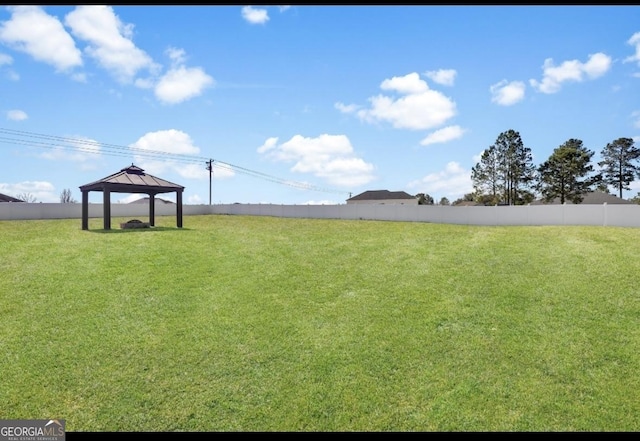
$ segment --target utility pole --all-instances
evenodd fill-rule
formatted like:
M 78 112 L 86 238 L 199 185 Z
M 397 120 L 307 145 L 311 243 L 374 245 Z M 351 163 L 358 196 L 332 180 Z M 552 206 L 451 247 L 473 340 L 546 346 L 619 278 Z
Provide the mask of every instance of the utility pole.
M 213 172 L 212 165 L 213 161 L 211 158 L 207 163 L 207 169 L 209 172 L 209 205 L 213 204 L 212 203 L 212 176 Z

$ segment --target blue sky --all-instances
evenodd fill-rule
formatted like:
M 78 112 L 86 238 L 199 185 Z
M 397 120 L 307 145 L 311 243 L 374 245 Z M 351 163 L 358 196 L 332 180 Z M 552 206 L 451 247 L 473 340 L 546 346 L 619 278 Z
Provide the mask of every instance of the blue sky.
M 619 137 L 640 138 L 640 6 L 223 6 L 25 6 L 0 8 L 0 192 L 14 196 L 28 192 L 39 202 L 59 202 L 62 190 L 70 189 L 75 200 L 82 198 L 78 187 L 110 175 L 134 163 L 148 173 L 184 186 L 184 202 L 194 204 L 209 203 L 209 177 L 206 160 L 213 159 L 212 203 L 339 204 L 364 191 L 382 189 L 456 199 L 472 191 L 470 173 L 483 150 L 493 144 L 501 131 L 518 130 L 525 145 L 531 148 L 536 166 L 546 160 L 554 149 L 572 137 L 582 140 L 598 162 L 604 146 Z M 127 202 L 141 195 L 112 194 L 112 202 Z M 635 196 L 640 189 L 638 180 L 624 196 Z M 101 202 L 101 193 L 90 193 L 90 202 Z

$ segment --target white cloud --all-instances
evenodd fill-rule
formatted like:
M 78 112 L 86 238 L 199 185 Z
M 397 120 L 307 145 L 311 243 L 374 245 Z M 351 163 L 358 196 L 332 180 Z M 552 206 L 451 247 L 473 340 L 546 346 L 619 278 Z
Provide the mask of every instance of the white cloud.
M 266 23 L 269 19 L 269 17 L 266 9 L 262 9 L 254 8 L 250 6 L 246 6 L 242 8 L 241 13 L 242 17 L 248 22 L 252 24 L 262 24 Z
M 218 161 L 214 161 L 212 165 L 213 167 L 212 172 L 212 176 L 214 179 L 223 178 L 229 178 L 235 176 L 235 172 L 233 169 L 233 167 L 228 164 Z
M 448 126 L 431 133 L 420 142 L 421 145 L 425 146 L 438 143 L 445 143 L 452 140 L 462 137 L 465 131 L 464 129 L 457 125 L 452 126 Z
M 164 103 L 173 104 L 179 103 L 202 94 L 203 90 L 207 87 L 215 84 L 214 79 L 208 75 L 199 67 L 191 68 L 181 67 L 173 68 L 166 73 L 155 86 L 155 96 Z
M 441 93 L 430 89 L 425 81 L 420 79 L 418 74 L 414 72 L 402 77 L 394 77 L 383 81 L 380 87 L 384 90 L 395 91 L 405 96 L 397 98 L 381 95 L 370 98 L 371 108 L 358 111 L 357 115 L 363 120 L 370 123 L 381 121 L 389 122 L 396 128 L 401 128 L 415 130 L 429 129 L 441 125 L 456 114 L 456 105 L 452 100 Z
M 13 63 L 13 58 L 10 56 L 6 54 L 0 53 L 0 66 L 7 65 L 9 65 Z
M 12 64 L 13 62 L 13 58 L 9 55 L 1 53 L 0 54 L 0 67 L 4 66 L 8 66 Z M 14 81 L 18 81 L 20 77 L 19 76 L 16 72 L 9 68 L 8 67 L 5 71 L 5 75 L 9 80 Z
M 201 95 L 206 88 L 215 85 L 215 81 L 212 77 L 205 73 L 203 69 L 199 67 L 188 68 L 183 65 L 186 59 L 186 54 L 184 50 L 180 48 L 169 47 L 165 52 L 171 61 L 172 68 L 161 77 L 157 83 L 150 79 L 145 80 L 139 79 L 135 82 L 137 86 L 143 88 L 149 88 L 153 87 L 156 98 L 160 101 L 166 104 L 176 104 L 192 98 Z
M 426 76 L 438 84 L 449 86 L 453 86 L 455 78 L 457 74 L 456 70 L 452 69 L 441 69 L 436 71 L 429 71 L 425 72 Z
M 11 110 L 7 112 L 7 119 L 9 120 L 18 121 L 22 121 L 28 119 L 28 115 L 24 111 L 20 110 Z
M 206 169 L 206 163 L 198 164 L 194 163 L 186 164 L 179 162 L 174 155 L 196 155 L 200 153 L 199 147 L 195 146 L 190 136 L 185 132 L 173 129 L 146 133 L 134 143 L 129 145 L 134 155 L 135 163 L 148 173 L 154 175 L 159 175 L 171 170 L 184 178 L 197 179 L 208 179 L 209 173 Z M 221 178 L 234 176 L 233 170 L 226 169 L 218 173 L 214 173 L 214 177 Z M 167 158 L 162 158 L 165 153 Z M 156 157 L 151 160 L 150 156 Z
M 509 82 L 505 79 L 489 87 L 492 95 L 491 101 L 503 106 L 510 106 L 522 100 L 525 95 L 525 84 L 520 81 L 515 81 Z
M 88 6 L 77 6 L 75 10 L 66 15 L 65 24 L 70 27 L 73 35 L 89 43 L 84 51 L 97 61 L 99 65 L 107 70 L 121 83 L 131 83 L 140 70 L 147 69 L 152 72 L 158 71 L 159 67 L 144 51 L 136 47 L 131 38 L 133 34 L 133 24 L 123 24 L 110 6 L 86 5 Z
M 590 79 L 594 79 L 603 75 L 610 69 L 612 61 L 611 57 L 603 53 L 591 54 L 586 64 L 576 60 L 565 61 L 560 65 L 555 67 L 551 58 L 546 59 L 543 66 L 543 77 L 541 83 L 534 79 L 530 79 L 530 83 L 537 91 L 549 94 L 555 93 L 559 91 L 562 83 L 567 81 L 582 82 L 585 76 Z
M 186 58 L 184 49 L 170 47 L 166 52 L 171 61 L 171 68 L 160 78 L 161 66 L 153 61 L 151 57 L 132 42 L 134 24 L 123 24 L 111 6 L 97 5 L 78 6 L 65 16 L 65 23 L 71 30 L 71 34 L 88 44 L 84 50 L 86 54 L 96 60 L 97 64 L 106 70 L 119 82 L 125 84 L 132 83 L 139 88 L 154 89 L 156 98 L 164 103 L 175 104 L 200 95 L 206 87 L 213 85 L 215 81 L 199 67 L 190 68 L 183 65 Z M 0 31 L 0 41 L 13 48 L 27 53 L 36 59 L 54 65 L 58 70 L 67 71 L 82 65 L 82 53 L 76 48 L 73 38 L 65 30 L 61 22 L 55 17 L 47 15 L 40 7 L 32 6 L 9 7 L 12 12 L 12 19 L 1 24 Z M 87 82 L 86 73 L 70 72 L 72 80 L 80 82 Z M 10 64 L 13 59 L 8 55 L 0 54 L 0 66 Z M 19 78 L 15 72 L 9 72 L 9 77 L 15 80 Z M 137 77 L 143 71 L 148 74 L 146 78 Z
M 640 64 L 640 32 L 636 32 L 627 42 L 627 44 L 634 46 L 635 46 L 635 54 L 624 59 L 624 62 L 638 62 L 639 66 Z
M 44 62 L 55 67 L 57 71 L 63 72 L 68 71 L 76 67 L 82 66 L 82 59 L 80 50 L 76 48 L 74 40 L 65 30 L 62 24 L 56 17 L 48 15 L 39 6 L 14 6 L 8 8 L 12 15 L 10 20 L 3 22 L 0 26 L 0 41 L 14 49 L 26 53 L 38 61 Z
M 184 49 L 179 48 L 169 47 L 165 52 L 175 65 L 181 65 L 185 62 L 186 58 L 186 54 L 184 50 Z
M 390 79 L 386 79 L 381 83 L 380 88 L 383 90 L 391 90 L 403 94 L 419 94 L 429 90 L 427 83 L 423 80 L 421 80 L 418 74 L 414 72 L 403 77 L 393 77 Z
M 336 102 L 334 106 L 337 109 L 342 113 L 353 113 L 358 110 L 360 106 L 354 104 L 346 105 L 340 102 Z
M 134 143 L 130 145 L 131 148 L 140 149 L 147 151 L 168 153 L 173 154 L 193 155 L 199 153 L 200 149 L 194 145 L 189 135 L 182 131 L 174 129 L 170 129 L 153 132 L 149 132 L 141 137 Z
M 192 144 L 193 142 L 188 134 L 178 130 L 170 129 L 153 132 L 149 132 L 141 137 L 134 143 L 129 146 L 133 149 L 135 161 L 142 168 L 150 174 L 159 174 L 165 172 L 168 168 L 177 171 L 184 165 L 178 163 L 169 156 L 173 154 L 180 155 L 195 155 L 199 153 L 200 149 Z M 168 154 L 166 159 L 149 159 L 148 155 L 150 154 L 162 157 L 163 153 Z M 136 150 L 144 150 L 143 154 L 136 154 Z
M 48 160 L 59 161 L 70 161 L 78 164 L 82 170 L 91 170 L 97 168 L 96 158 L 102 154 L 101 146 L 99 142 L 85 137 L 71 137 L 65 139 L 64 143 L 50 146 L 46 151 L 37 156 Z
M 170 171 L 176 171 L 180 168 L 176 162 L 169 159 L 161 160 L 163 159 L 151 159 L 145 156 L 141 155 L 134 155 L 134 159 L 133 163 L 137 166 L 143 169 L 146 173 L 154 175 L 161 177 Z
M 294 163 L 291 169 L 292 172 L 309 173 L 325 180 L 333 185 L 344 186 L 356 186 L 366 184 L 373 179 L 374 166 L 355 156 L 353 149 L 348 138 L 344 135 L 333 135 L 323 134 L 316 138 L 306 138 L 300 135 L 296 135 L 283 144 L 277 145 L 278 138 L 269 138 L 262 146 L 257 149 L 258 153 L 262 153 L 272 160 L 287 163 Z
M 189 204 L 196 205 L 200 204 L 204 204 L 204 202 L 200 196 L 196 194 L 197 195 L 192 195 L 186 198 L 186 203 Z
M 264 153 L 277 147 L 278 137 L 271 137 L 266 140 L 264 144 L 257 149 L 258 154 L 259 153 Z
M 484 150 L 483 150 L 479 153 L 477 155 L 473 155 L 472 158 L 473 163 L 475 164 L 479 163 L 486 149 Z
M 200 180 L 208 179 L 209 175 L 209 172 L 206 167 L 206 163 L 200 164 L 184 164 L 174 171 L 177 171 L 179 175 L 185 178 L 196 179 L 202 179 Z
M 31 194 L 36 200 L 36 202 L 59 202 L 59 195 L 55 193 L 55 187 L 50 182 L 44 181 L 25 181 L 13 184 L 7 183 L 0 183 L 0 193 L 6 194 L 10 196 L 17 197 L 23 194 Z
M 607 55 L 603 53 L 598 53 L 590 55 L 589 60 L 583 66 L 583 70 L 590 79 L 598 78 L 605 74 L 610 68 L 612 63 L 612 59 Z
M 423 192 L 429 194 L 439 201 L 441 197 L 446 196 L 452 202 L 466 194 L 473 191 L 473 187 L 469 170 L 465 170 L 458 162 L 449 162 L 443 171 L 430 174 L 421 179 L 410 182 L 407 187 L 418 190 L 415 192 Z

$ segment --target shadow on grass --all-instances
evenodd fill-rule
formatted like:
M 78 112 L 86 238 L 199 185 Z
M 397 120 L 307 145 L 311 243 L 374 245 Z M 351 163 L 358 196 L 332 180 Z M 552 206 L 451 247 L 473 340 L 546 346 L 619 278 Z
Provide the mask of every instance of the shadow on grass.
M 169 227 L 157 226 L 153 227 L 145 228 L 132 228 L 122 229 L 118 228 L 106 230 L 104 229 L 94 229 L 84 230 L 92 233 L 109 234 L 134 234 L 155 232 L 186 231 L 192 231 L 188 228 Z

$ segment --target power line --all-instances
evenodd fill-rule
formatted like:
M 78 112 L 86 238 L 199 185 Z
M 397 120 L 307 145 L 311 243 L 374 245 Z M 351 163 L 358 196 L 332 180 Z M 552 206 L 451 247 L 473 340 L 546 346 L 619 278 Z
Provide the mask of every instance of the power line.
M 170 160 L 177 162 L 195 164 L 206 164 L 208 169 L 214 167 L 250 176 L 283 185 L 305 190 L 330 193 L 347 194 L 348 192 L 285 179 L 222 161 L 200 156 L 144 149 L 140 148 L 99 142 L 85 139 L 73 138 L 0 128 L 0 134 L 25 137 L 27 139 L 19 139 L 0 136 L 0 143 L 15 144 L 47 149 L 73 151 L 79 153 L 124 157 L 129 157 L 133 154 L 148 159 Z

